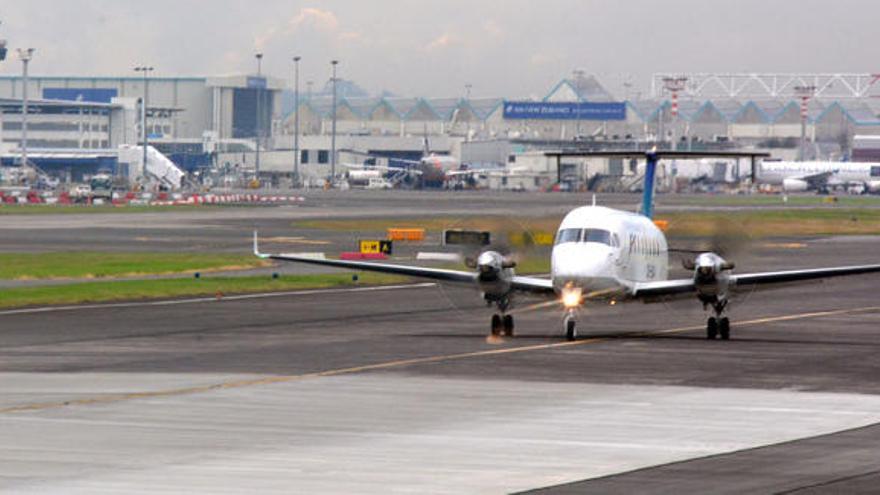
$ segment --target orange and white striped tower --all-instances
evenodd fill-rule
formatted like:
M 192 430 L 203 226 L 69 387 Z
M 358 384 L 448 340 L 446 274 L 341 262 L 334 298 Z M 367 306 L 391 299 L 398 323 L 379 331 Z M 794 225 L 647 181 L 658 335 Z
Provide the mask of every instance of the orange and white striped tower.
M 678 93 L 686 89 L 687 77 L 667 77 L 663 79 L 664 86 L 665 90 L 671 94 L 671 107 L 672 139 L 671 148 L 675 149 L 676 145 L 675 138 L 675 125 L 677 121 L 679 111 L 678 102 Z M 662 141 L 666 139 L 662 134 L 662 125 L 659 125 L 661 132 L 660 140 Z M 659 116 L 659 124 L 662 124 L 662 112 Z
M 801 120 L 801 140 L 799 152 L 799 160 L 804 162 L 806 154 L 806 127 L 808 116 L 808 105 L 809 101 L 814 95 L 816 91 L 816 86 L 812 85 L 801 85 L 794 88 L 795 93 L 801 100 L 800 112 Z

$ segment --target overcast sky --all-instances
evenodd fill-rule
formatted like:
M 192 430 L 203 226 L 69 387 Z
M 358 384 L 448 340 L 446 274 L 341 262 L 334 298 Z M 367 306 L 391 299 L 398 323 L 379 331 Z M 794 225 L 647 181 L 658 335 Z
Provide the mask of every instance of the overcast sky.
M 254 52 L 264 51 L 264 71 L 273 76 L 291 79 L 293 54 L 302 55 L 302 79 L 322 84 L 329 78 L 329 60 L 340 59 L 339 74 L 375 94 L 384 89 L 407 96 L 460 96 L 469 83 L 474 96 L 542 96 L 557 82 L 578 67 L 596 75 L 620 96 L 624 79 L 646 90 L 653 72 L 880 72 L 877 26 L 880 4 L 875 0 L 508 0 L 443 0 L 439 1 L 355 0 L 299 1 L 291 0 L 89 0 L 0 0 L 0 38 L 6 38 L 11 48 L 30 46 L 37 50 L 31 65 L 33 75 L 131 75 L 134 64 L 155 65 L 157 76 L 232 74 L 255 71 Z M 0 67 L 0 74 L 20 73 L 20 65 L 12 54 Z

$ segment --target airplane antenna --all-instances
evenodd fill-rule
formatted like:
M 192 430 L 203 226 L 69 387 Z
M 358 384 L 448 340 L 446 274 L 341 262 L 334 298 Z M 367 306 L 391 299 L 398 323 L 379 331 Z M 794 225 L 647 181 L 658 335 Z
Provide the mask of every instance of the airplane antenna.
M 594 206 L 594 208 L 597 204 L 597 200 L 596 195 L 594 192 L 592 195 L 592 206 Z

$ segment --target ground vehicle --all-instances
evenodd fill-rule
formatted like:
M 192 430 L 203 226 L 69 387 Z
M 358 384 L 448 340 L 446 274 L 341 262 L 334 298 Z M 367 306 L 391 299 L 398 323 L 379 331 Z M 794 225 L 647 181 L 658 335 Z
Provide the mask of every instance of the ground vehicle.
M 112 199 L 113 180 L 110 175 L 101 173 L 92 177 L 89 184 L 90 189 L 88 196 L 91 200 L 98 199 L 104 199 L 108 200 Z

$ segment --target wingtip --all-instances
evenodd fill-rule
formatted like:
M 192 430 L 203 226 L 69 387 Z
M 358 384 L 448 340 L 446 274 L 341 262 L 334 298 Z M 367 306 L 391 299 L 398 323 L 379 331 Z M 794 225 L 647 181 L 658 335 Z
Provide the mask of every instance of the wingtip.
M 257 230 L 253 230 L 253 254 L 258 257 L 261 258 L 265 258 L 269 256 L 261 253 L 260 253 L 259 249 L 258 240 L 258 234 Z

